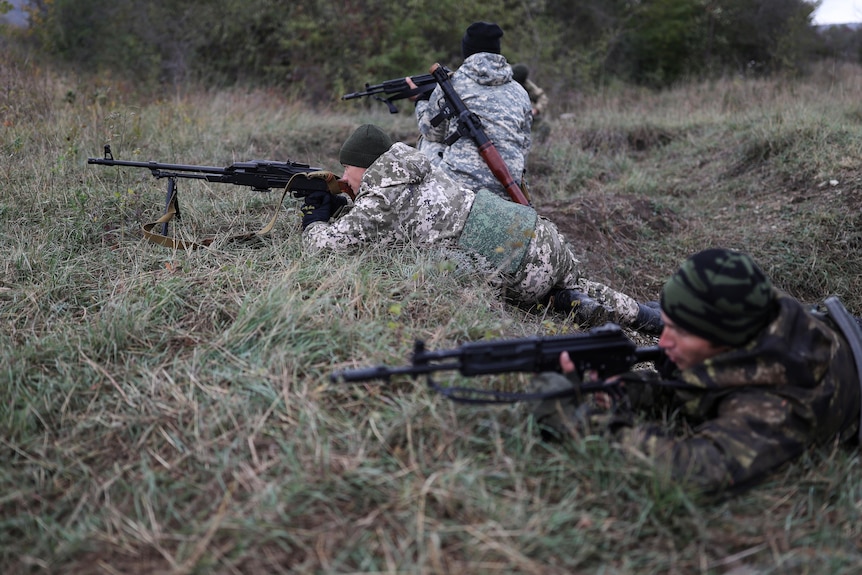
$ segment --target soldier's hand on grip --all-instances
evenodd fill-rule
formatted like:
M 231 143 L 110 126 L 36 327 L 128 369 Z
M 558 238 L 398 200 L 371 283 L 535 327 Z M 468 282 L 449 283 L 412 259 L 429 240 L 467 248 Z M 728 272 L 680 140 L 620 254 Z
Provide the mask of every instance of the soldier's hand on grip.
M 334 196 L 328 191 L 314 191 L 305 197 L 301 210 L 303 214 L 302 219 L 302 229 L 305 230 L 311 223 L 318 222 L 327 222 L 330 218 L 332 211 L 332 205 Z

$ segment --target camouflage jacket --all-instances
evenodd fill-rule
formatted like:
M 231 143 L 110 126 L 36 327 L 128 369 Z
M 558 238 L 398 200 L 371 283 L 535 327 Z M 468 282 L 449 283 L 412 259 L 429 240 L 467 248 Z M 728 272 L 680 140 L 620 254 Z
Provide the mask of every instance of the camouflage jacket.
M 480 118 L 484 131 L 499 152 L 514 180 L 519 183 L 522 179 L 531 142 L 532 106 L 529 96 L 522 86 L 513 80 L 511 68 L 504 56 L 488 53 L 477 53 L 468 57 L 452 77 L 452 85 L 468 109 Z M 461 137 L 450 146 L 443 146 L 442 142 L 457 131 L 457 119 L 451 118 L 434 127 L 430 122 L 446 106 L 442 90 L 438 85 L 432 93 L 429 101 L 417 101 L 416 112 L 419 132 L 424 143 L 420 148 L 430 154 L 441 154 L 441 158 L 431 158 L 458 181 L 471 190 L 487 189 L 508 200 L 508 194 L 479 154 L 476 144 L 468 136 Z
M 407 242 L 422 246 L 437 245 L 456 245 L 473 204 L 475 193 L 460 186 L 443 172 L 433 168 L 428 158 L 414 149 L 402 143 L 396 143 L 369 167 L 361 180 L 352 209 L 344 215 L 328 223 L 318 222 L 310 225 L 303 231 L 303 246 L 308 249 L 327 249 L 345 251 L 373 243 L 387 245 Z
M 532 80 L 528 79 L 524 82 L 523 86 L 529 95 L 535 115 L 542 115 L 548 107 L 549 100 L 544 90 L 537 85 Z
M 416 246 L 441 248 L 451 258 L 466 269 L 494 276 L 493 281 L 500 280 L 508 297 L 528 303 L 539 303 L 553 288 L 578 289 L 603 304 L 614 314 L 610 319 L 628 325 L 636 319 L 639 304 L 629 296 L 581 276 L 579 264 L 565 240 L 553 223 L 537 214 L 532 208 L 501 199 L 488 191 L 474 192 L 460 186 L 442 170 L 435 167 L 423 153 L 400 142 L 395 144 L 369 167 L 363 176 L 352 209 L 330 221 L 311 223 L 303 232 L 303 247 L 307 250 L 349 251 L 371 245 L 411 244 Z
M 838 438 L 844 440 L 854 435 L 858 426 L 860 405 L 860 385 L 852 353 L 844 337 L 825 319 L 816 316 L 790 296 L 776 291 L 779 308 L 778 315 L 764 331 L 746 346 L 725 352 L 689 369 L 675 372 L 673 379 L 686 385 L 686 389 L 674 392 L 671 407 L 679 409 L 695 427 L 692 436 L 685 438 L 669 438 L 656 426 L 623 427 L 617 434 L 623 445 L 664 463 L 676 479 L 687 481 L 708 492 L 744 485 L 760 479 L 769 472 L 800 455 L 806 447 Z M 656 407 L 655 401 L 637 401 L 632 393 L 635 408 Z M 655 378 L 654 372 L 636 372 L 644 383 Z

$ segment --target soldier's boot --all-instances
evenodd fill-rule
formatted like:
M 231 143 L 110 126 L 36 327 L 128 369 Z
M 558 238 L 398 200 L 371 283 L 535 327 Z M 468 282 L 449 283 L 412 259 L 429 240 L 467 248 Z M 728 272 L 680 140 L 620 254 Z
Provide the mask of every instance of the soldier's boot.
M 657 302 L 638 303 L 638 313 L 631 327 L 638 331 L 653 335 L 660 335 L 664 327 L 661 317 L 660 307 Z
M 554 310 L 573 316 L 574 321 L 578 324 L 592 327 L 604 324 L 609 320 L 612 311 L 585 294 L 576 290 L 564 289 L 554 290 L 551 294 Z

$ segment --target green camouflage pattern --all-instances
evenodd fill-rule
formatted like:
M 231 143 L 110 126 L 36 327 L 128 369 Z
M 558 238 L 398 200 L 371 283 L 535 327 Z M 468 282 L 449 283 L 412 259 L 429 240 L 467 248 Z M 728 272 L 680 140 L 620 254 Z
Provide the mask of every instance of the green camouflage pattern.
M 413 245 L 464 251 L 458 247 L 460 237 L 474 204 L 475 194 L 457 183 L 444 172 L 435 168 L 424 154 L 402 143 L 396 143 L 367 169 L 360 183 L 353 207 L 339 218 L 325 222 L 312 222 L 303 232 L 303 248 L 309 251 L 319 250 L 348 251 L 370 245 Z M 541 302 L 553 288 L 577 289 L 586 293 L 610 309 L 611 320 L 625 325 L 633 323 L 637 315 L 637 301 L 600 283 L 591 281 L 581 276 L 579 265 L 564 237 L 552 222 L 536 214 L 533 233 L 528 235 L 525 230 L 516 231 L 509 248 L 526 241 L 521 265 L 512 273 L 500 274 L 507 297 L 529 304 Z M 499 257 L 499 241 L 479 252 L 471 251 L 471 263 L 478 262 L 487 273 L 498 273 L 490 263 Z M 488 202 L 506 203 L 502 198 L 488 195 Z M 536 213 L 532 208 L 513 204 L 532 214 Z
M 730 350 L 689 369 L 675 372 L 674 377 L 694 388 L 672 394 L 672 406 L 679 409 L 695 427 L 690 437 L 669 437 L 656 425 L 647 425 L 624 428 L 618 432 L 618 439 L 627 449 L 648 456 L 669 470 L 674 478 L 688 482 L 706 491 L 716 491 L 749 484 L 798 456 L 809 446 L 852 437 L 858 428 L 860 401 L 859 380 L 849 344 L 829 320 L 812 313 L 789 295 L 774 290 L 780 309 L 778 317 L 745 346 Z M 653 401 L 633 401 L 635 408 L 649 408 L 659 394 L 643 394 L 652 397 Z M 655 372 L 635 372 L 642 381 L 655 381 Z
M 536 211 L 526 206 L 512 202 L 499 201 L 498 197 L 488 190 L 482 189 L 477 192 L 472 209 L 460 236 L 458 244 L 462 249 L 483 254 L 492 267 L 506 274 L 514 274 L 521 268 L 527 249 L 535 231 L 537 215 Z
M 523 87 L 513 80 L 511 67 L 503 55 L 482 52 L 469 56 L 451 77 L 452 85 L 468 109 L 480 118 L 483 130 L 496 147 L 514 180 L 518 182 L 522 181 L 531 144 L 532 106 L 529 96 Z M 472 190 L 487 189 L 509 201 L 509 194 L 493 174 L 479 153 L 476 143 L 464 135 L 448 147 L 442 143 L 457 131 L 457 118 L 446 119 L 435 127 L 430 123 L 446 106 L 442 90 L 438 85 L 428 100 L 416 102 L 416 117 L 421 138 L 419 148 L 459 183 Z
M 687 331 L 715 343 L 736 347 L 744 344 L 769 322 L 774 311 L 772 285 L 748 254 L 719 248 L 709 248 L 687 258 L 662 288 L 661 308 L 673 322 Z

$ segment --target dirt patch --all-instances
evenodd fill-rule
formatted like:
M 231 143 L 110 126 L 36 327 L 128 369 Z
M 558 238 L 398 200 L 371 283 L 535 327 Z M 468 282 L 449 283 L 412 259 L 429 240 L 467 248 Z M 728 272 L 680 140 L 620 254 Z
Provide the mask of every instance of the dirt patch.
M 644 245 L 655 245 L 657 235 L 675 234 L 684 226 L 676 213 L 648 199 L 632 195 L 612 194 L 581 197 L 573 200 L 544 202 L 536 208 L 539 213 L 554 222 L 573 248 L 576 255 L 591 278 L 624 290 L 636 297 L 654 298 L 661 278 L 657 273 L 650 258 L 643 257 Z
M 665 146 L 672 142 L 677 136 L 668 129 L 653 126 L 646 125 L 635 127 L 631 129 L 587 129 L 580 132 L 579 136 L 581 148 L 585 150 L 591 150 L 596 153 L 605 152 L 619 153 L 632 151 L 641 152 Z
M 679 225 L 675 214 L 669 210 L 659 206 L 651 200 L 631 195 L 607 195 L 546 202 L 536 208 L 538 212 L 554 222 L 567 239 L 576 246 L 599 248 L 605 248 L 609 243 L 634 242 L 643 239 L 645 234 L 666 233 L 676 230 Z

